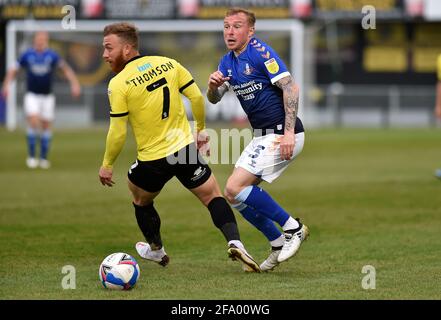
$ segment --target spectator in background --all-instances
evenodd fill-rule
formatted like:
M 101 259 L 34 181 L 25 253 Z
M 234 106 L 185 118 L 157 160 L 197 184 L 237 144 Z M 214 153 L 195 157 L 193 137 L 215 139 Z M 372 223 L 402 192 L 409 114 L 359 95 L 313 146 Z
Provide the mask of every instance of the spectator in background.
M 435 114 L 437 118 L 441 120 L 441 53 L 438 57 L 437 62 L 437 80 L 438 78 L 436 89 L 436 97 Z M 435 173 L 436 177 L 440 178 L 441 180 L 441 168 L 438 168 Z
M 50 163 L 48 159 L 48 154 L 52 135 L 51 124 L 54 119 L 55 97 L 52 91 L 52 84 L 56 68 L 60 68 L 70 83 L 72 96 L 76 98 L 81 94 L 81 88 L 78 80 L 74 72 L 62 58 L 54 51 L 49 48 L 49 36 L 47 32 L 43 31 L 39 31 L 35 33 L 33 41 L 33 47 L 25 51 L 20 57 L 16 65 L 8 71 L 3 84 L 2 93 L 5 98 L 8 95 L 9 85 L 16 77 L 20 68 L 26 69 L 27 87 L 27 91 L 24 97 L 24 111 L 27 121 L 27 133 L 28 155 L 26 163 L 29 168 L 35 168 L 39 166 L 45 169 L 50 168 Z M 40 150 L 39 159 L 36 155 L 36 145 L 39 136 Z

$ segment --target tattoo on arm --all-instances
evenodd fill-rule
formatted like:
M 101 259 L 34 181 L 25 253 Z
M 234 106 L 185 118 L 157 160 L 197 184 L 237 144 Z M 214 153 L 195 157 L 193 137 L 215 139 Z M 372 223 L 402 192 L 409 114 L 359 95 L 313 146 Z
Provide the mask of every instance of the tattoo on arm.
M 297 87 L 294 82 L 291 76 L 280 79 L 274 84 L 283 91 L 283 97 L 285 112 L 285 131 L 290 131 L 294 132 L 295 125 L 297 116 L 299 99 L 299 93 Z
M 221 100 L 223 96 L 228 90 L 229 89 L 227 84 L 225 83 L 223 83 L 220 87 L 213 91 L 209 89 L 207 91 L 207 97 L 210 102 L 214 104 L 215 104 Z

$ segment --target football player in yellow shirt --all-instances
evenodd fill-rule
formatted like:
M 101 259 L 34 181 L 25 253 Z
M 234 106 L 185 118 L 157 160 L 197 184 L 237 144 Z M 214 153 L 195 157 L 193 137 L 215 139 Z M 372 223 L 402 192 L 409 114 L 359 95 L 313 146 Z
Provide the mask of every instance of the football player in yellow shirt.
M 164 249 L 160 233 L 160 218 L 154 206 L 154 200 L 165 184 L 174 176 L 208 208 L 215 226 L 219 228 L 228 242 L 228 252 L 231 259 L 242 261 L 244 271 L 260 272 L 259 266 L 247 252 L 241 242 L 234 214 L 222 195 L 214 175 L 199 153 L 201 148 L 209 152 L 208 137 L 204 131 L 205 125 L 204 99 L 190 72 L 172 58 L 153 56 L 141 56 L 138 47 L 138 32 L 134 25 L 127 23 L 116 23 L 104 27 L 103 50 L 103 57 L 116 74 L 109 83 L 108 92 L 110 107 L 110 125 L 107 137 L 105 154 L 99 173 L 99 177 L 102 184 L 110 187 L 114 184 L 112 167 L 125 142 L 128 121 L 132 127 L 137 146 L 137 159 L 128 171 L 128 186 L 132 194 L 137 222 L 147 242 L 137 242 L 136 249 L 141 257 L 158 263 L 163 266 L 168 264 L 169 258 Z M 193 116 L 196 122 L 195 134 L 197 145 L 195 143 L 180 94 L 185 95 L 191 102 Z
M 436 89 L 436 97 L 435 114 L 437 118 L 441 120 L 441 54 L 440 54 L 437 59 L 437 80 L 438 78 Z M 436 177 L 440 178 L 441 180 L 441 168 L 437 169 L 435 173 Z

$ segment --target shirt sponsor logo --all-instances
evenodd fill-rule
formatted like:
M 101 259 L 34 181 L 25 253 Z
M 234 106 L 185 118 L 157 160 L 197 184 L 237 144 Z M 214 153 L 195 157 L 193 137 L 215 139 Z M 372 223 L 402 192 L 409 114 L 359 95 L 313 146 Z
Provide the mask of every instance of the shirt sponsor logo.
M 35 57 L 31 55 L 28 59 L 29 65 L 30 65 L 30 69 L 33 74 L 37 76 L 44 76 L 50 73 L 51 69 L 52 59 L 50 56 L 46 56 L 43 61 L 37 61 Z
M 263 86 L 263 84 L 261 83 L 257 83 L 253 80 L 246 83 L 244 83 L 232 86 L 233 89 L 236 95 L 237 96 L 241 96 L 243 100 L 250 100 L 255 98 L 254 92 L 262 90 Z
M 277 62 L 277 61 L 273 58 L 269 60 L 264 62 L 266 69 L 272 74 L 276 74 L 279 70 L 279 66 Z
M 152 67 L 151 63 L 147 63 L 140 66 L 137 66 L 137 69 L 140 71 L 144 71 L 150 68 L 152 68 Z
M 136 78 L 126 80 L 126 83 L 130 83 L 135 86 L 142 85 L 147 82 L 175 68 L 172 62 L 168 61 L 164 63 L 155 67 L 152 66 L 150 62 L 141 66 L 147 68 L 141 75 L 134 77 Z M 139 69 L 138 65 L 137 68 Z

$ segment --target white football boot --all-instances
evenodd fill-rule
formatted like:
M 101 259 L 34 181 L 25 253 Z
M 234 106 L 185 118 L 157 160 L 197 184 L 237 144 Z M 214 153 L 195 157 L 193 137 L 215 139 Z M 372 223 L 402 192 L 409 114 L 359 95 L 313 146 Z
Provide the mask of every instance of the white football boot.
M 51 165 L 50 161 L 49 161 L 46 159 L 40 159 L 39 164 L 40 168 L 45 169 L 49 169 Z
M 38 159 L 32 157 L 28 157 L 26 160 L 26 163 L 27 167 L 32 169 L 37 168 L 39 164 Z
M 165 267 L 169 262 L 169 258 L 164 249 L 164 247 L 158 250 L 152 250 L 149 244 L 144 242 L 138 242 L 135 247 L 139 255 L 144 259 L 153 261 Z
M 293 232 L 295 233 L 284 232 L 285 239 L 284 244 L 280 253 L 277 259 L 278 263 L 285 261 L 295 255 L 299 249 L 302 242 L 306 240 L 309 235 L 309 230 L 307 226 L 303 224 L 300 228 L 300 230 Z
M 260 266 L 261 271 L 265 271 L 264 272 L 273 270 L 273 269 L 279 265 L 278 258 L 281 252 L 281 249 L 277 250 L 271 250 L 271 252 L 265 261 L 264 260 Z

